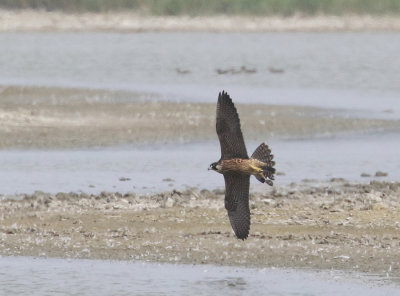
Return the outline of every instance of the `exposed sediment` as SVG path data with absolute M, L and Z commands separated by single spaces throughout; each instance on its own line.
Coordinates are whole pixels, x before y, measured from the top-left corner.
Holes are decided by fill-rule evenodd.
M 69 13 L 53 11 L 27 10 L 8 10 L 0 9 L 0 32 L 31 31 L 45 32 L 54 31 L 113 31 L 136 32 L 152 31 L 159 32 L 281 32 L 290 31 L 294 32 L 305 31 L 400 31 L 400 18 L 395 16 L 363 15 L 346 15 L 342 16 L 324 15 L 308 16 L 296 15 L 288 17 L 276 16 L 259 17 L 255 16 L 200 16 L 196 17 L 184 16 L 153 16 L 130 12 L 86 13 Z
M 210 191 L 194 188 L 183 191 L 174 191 L 151 195 L 124 194 L 107 192 L 97 195 L 70 193 L 49 194 L 40 192 L 11 199 L 3 197 L 0 203 L 0 254 L 5 255 L 157 261 L 161 262 L 202 263 L 264 267 L 268 266 L 354 270 L 372 273 L 399 279 L 400 273 L 400 216 L 400 183 L 380 182 L 375 181 L 368 184 L 352 184 L 340 179 L 334 179 L 327 183 L 312 183 L 306 182 L 272 189 L 262 194 L 251 194 L 252 223 L 250 237 L 245 241 L 236 240 L 230 227 L 223 201 L 223 192 L 219 190 Z
M 199 103 L 158 101 L 156 95 L 141 93 L 118 91 L 56 88 L 3 86 L 0 90 L 0 148 L 27 148 L 31 149 L 76 148 L 97 147 L 152 143 L 183 143 L 201 141 L 216 140 L 215 127 L 215 103 Z M 400 129 L 400 121 L 368 118 L 349 117 L 344 111 L 337 110 L 296 106 L 286 106 L 255 104 L 241 104 L 237 106 L 246 140 L 261 141 L 275 137 L 283 138 L 324 136 L 363 131 L 381 131 L 395 129 Z

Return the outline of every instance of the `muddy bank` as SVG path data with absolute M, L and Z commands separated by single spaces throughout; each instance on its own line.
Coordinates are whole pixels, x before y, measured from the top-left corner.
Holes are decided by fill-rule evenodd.
M 269 17 L 223 16 L 203 16 L 199 17 L 177 16 L 153 16 L 136 14 L 131 12 L 99 13 L 85 13 L 77 14 L 29 10 L 10 11 L 2 9 L 0 13 L 0 31 L 4 32 L 27 31 L 39 31 L 43 32 L 54 31 L 116 31 L 139 32 L 153 31 L 158 32 L 186 31 L 195 32 L 254 32 L 319 31 L 400 31 L 400 18 L 393 16 L 350 15 L 344 16 L 326 16 L 322 15 L 309 17 L 297 15 L 291 17 L 273 16 Z
M 2 86 L 0 90 L 0 148 L 82 148 L 154 143 L 184 143 L 196 141 L 216 140 L 215 127 L 215 104 L 204 103 L 184 103 L 157 101 L 157 96 L 151 94 L 116 91 L 75 89 L 26 87 L 10 87 Z M 307 107 L 252 104 L 238 104 L 238 108 L 246 140 L 262 141 L 276 137 L 280 138 L 326 136 L 363 131 L 382 131 L 400 128 L 400 122 L 396 120 L 387 120 L 349 117 L 341 110 L 324 109 Z
M 205 263 L 228 265 L 294 267 L 353 270 L 373 273 L 396 278 L 400 277 L 400 263 L 397 259 L 400 255 L 400 216 L 399 205 L 400 183 L 374 182 L 367 184 L 351 184 L 341 179 L 334 179 L 326 183 L 315 183 L 309 181 L 266 190 L 264 194 L 252 194 L 251 199 L 252 222 L 250 238 L 243 242 L 234 238 L 223 204 L 223 192 L 219 190 L 210 191 L 194 188 L 183 191 L 173 191 L 152 195 L 124 194 L 105 192 L 99 195 L 91 195 L 83 193 L 61 193 L 53 195 L 40 192 L 22 196 L 20 200 L 9 199 L 3 196 L 0 202 L 0 254 L 5 255 L 133 260 L 145 260 L 162 262 Z

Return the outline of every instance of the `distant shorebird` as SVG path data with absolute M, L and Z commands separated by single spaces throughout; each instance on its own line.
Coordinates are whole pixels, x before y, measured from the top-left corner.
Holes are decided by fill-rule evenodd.
M 249 159 L 241 130 L 239 117 L 235 107 L 229 95 L 223 91 L 218 97 L 216 123 L 216 130 L 219 138 L 221 149 L 221 157 L 219 161 L 211 164 L 209 169 L 214 170 L 224 175 L 225 183 L 225 207 L 227 210 L 230 222 L 237 238 L 243 240 L 247 238 L 249 233 L 250 225 L 249 192 L 250 176 L 253 175 L 261 182 L 272 186 L 275 172 L 272 152 L 265 143 L 260 144 Z
M 226 74 L 231 73 L 232 69 L 223 69 L 217 68 L 216 71 L 218 74 L 222 75 Z
M 243 73 L 252 74 L 252 73 L 256 73 L 258 71 L 254 68 L 248 68 L 244 66 L 240 66 L 242 67 L 240 68 Z
M 270 73 L 278 74 L 283 73 L 284 73 L 284 69 L 279 68 L 269 67 L 269 69 L 268 69 Z
M 185 70 L 178 68 L 176 68 L 175 71 L 179 74 L 184 74 L 182 75 L 189 74 L 192 72 L 190 70 L 186 70 L 185 68 Z
M 252 74 L 257 72 L 257 69 L 253 68 L 247 68 L 246 66 L 242 66 L 238 69 L 234 68 L 222 69 L 218 68 L 215 70 L 219 75 L 230 74 Z

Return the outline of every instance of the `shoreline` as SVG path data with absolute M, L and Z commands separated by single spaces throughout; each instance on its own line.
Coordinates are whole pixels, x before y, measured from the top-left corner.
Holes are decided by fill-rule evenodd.
M 99 31 L 122 32 L 216 32 L 220 33 L 229 32 L 241 32 L 245 33 L 258 32 L 316 32 L 387 31 L 400 32 L 400 17 L 392 16 L 354 15 L 337 16 L 321 15 L 309 17 L 297 15 L 290 17 L 272 16 L 264 17 L 242 16 L 200 16 L 196 17 L 182 16 L 159 16 L 143 15 L 133 12 L 85 13 L 48 12 L 41 10 L 10 10 L 0 9 L 0 32 L 82 32 Z
M 400 191 L 400 182 L 372 182 L 368 184 L 349 183 L 338 178 L 327 182 L 294 184 L 274 187 L 263 194 L 251 194 L 252 225 L 249 238 L 245 241 L 237 240 L 234 236 L 223 205 L 223 191 L 193 188 L 182 191 L 174 190 L 153 195 L 121 194 L 117 192 L 104 192 L 98 195 L 82 193 L 67 193 L 49 194 L 41 192 L 24 196 L 22 200 L 0 199 L 0 256 L 31 256 L 88 259 L 107 259 L 178 263 L 225 265 L 231 266 L 330 269 L 370 273 L 391 278 L 395 281 L 400 278 L 400 262 L 394 261 L 400 255 L 398 233 L 400 225 L 400 216 L 398 195 Z
M 33 87 L 9 87 L 5 86 L 0 88 L 2 99 L 0 103 L 0 149 L 61 149 L 101 147 L 111 147 L 127 145 L 145 145 L 149 143 L 190 143 L 194 141 L 215 141 L 215 103 L 209 103 L 159 101 L 152 94 L 118 91 Z M 240 104 L 239 109 L 242 125 L 248 141 L 262 141 L 268 139 L 312 137 L 327 136 L 365 132 L 398 130 L 400 121 L 368 118 L 348 117 L 340 110 L 301 106 L 252 104 Z M 154 118 L 158 119 L 159 125 L 154 127 Z M 149 98 L 154 100 L 145 102 Z M 268 125 L 268 132 L 264 130 Z

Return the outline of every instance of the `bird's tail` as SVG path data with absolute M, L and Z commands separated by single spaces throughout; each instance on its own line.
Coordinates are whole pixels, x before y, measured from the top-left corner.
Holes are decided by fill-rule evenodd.
M 259 181 L 263 183 L 267 183 L 268 185 L 272 186 L 273 184 L 272 180 L 274 180 L 275 167 L 275 163 L 273 160 L 273 156 L 267 144 L 263 143 L 256 148 L 256 149 L 253 153 L 251 157 L 251 158 L 256 159 L 264 163 L 265 164 L 260 167 L 263 171 L 263 175 L 257 175 L 256 177 Z

